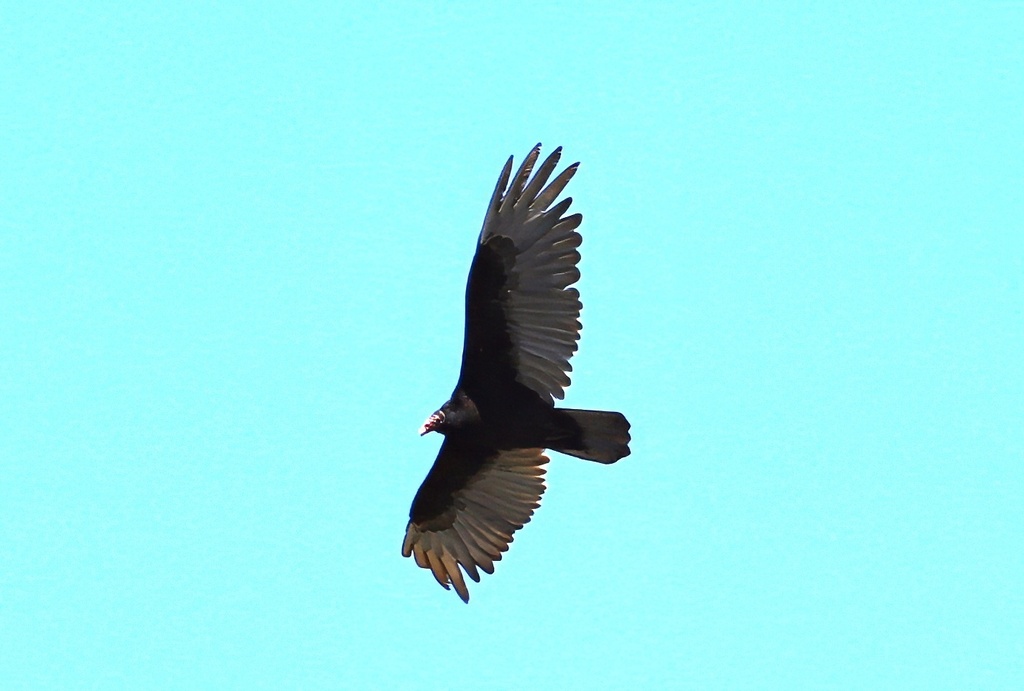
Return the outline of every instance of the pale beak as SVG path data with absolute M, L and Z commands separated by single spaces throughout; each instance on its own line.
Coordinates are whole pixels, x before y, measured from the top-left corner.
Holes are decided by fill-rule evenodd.
M 420 437 L 434 430 L 443 422 L 444 418 L 443 414 L 439 412 L 435 412 L 429 417 L 421 427 L 419 431 Z

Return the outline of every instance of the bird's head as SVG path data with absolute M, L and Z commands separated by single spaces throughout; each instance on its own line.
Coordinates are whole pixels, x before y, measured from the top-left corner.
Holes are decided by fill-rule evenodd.
M 479 414 L 475 405 L 470 398 L 461 391 L 456 394 L 438 410 L 431 415 L 421 427 L 419 431 L 421 436 L 433 431 L 445 434 L 454 429 L 464 429 L 470 427 L 479 422 Z
M 446 419 L 445 413 L 443 409 L 437 411 L 430 415 L 430 416 L 421 427 L 419 431 L 420 437 L 432 431 L 441 431 Z

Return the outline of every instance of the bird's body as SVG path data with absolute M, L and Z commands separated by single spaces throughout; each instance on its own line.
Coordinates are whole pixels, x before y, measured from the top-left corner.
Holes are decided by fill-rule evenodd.
M 466 330 L 461 375 L 451 398 L 426 421 L 421 432 L 438 431 L 446 436 L 437 459 L 413 500 L 403 553 L 431 572 L 446 590 L 451 583 L 465 602 L 470 597 L 460 569 L 479 581 L 478 567 L 489 573 L 511 541 L 514 532 L 529 520 L 544 490 L 545 448 L 603 463 L 612 463 L 629 454 L 629 424 L 621 413 L 554 408 L 553 398 L 562 398 L 569 383 L 569 359 L 578 346 L 580 304 L 578 292 L 569 286 L 578 280 L 580 214 L 564 216 L 572 200 L 568 198 L 551 206 L 577 169 L 574 163 L 544 187 L 561 156 L 557 148 L 529 179 L 539 154 L 539 145 L 532 150 L 509 185 L 512 159 L 505 166 L 489 205 L 466 287 Z

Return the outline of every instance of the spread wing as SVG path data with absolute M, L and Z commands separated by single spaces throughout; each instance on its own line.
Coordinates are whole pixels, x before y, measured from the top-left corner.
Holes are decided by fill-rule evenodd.
M 443 443 L 437 459 L 414 499 L 402 551 L 404 557 L 412 556 L 420 567 L 430 569 L 437 581 L 446 589 L 452 584 L 463 601 L 468 602 L 469 593 L 462 571 L 479 583 L 479 569 L 493 574 L 494 564 L 508 548 L 515 532 L 529 521 L 545 488 L 544 481 L 545 465 L 548 461 L 540 449 L 494 450 L 449 438 Z
M 581 325 L 579 319 L 581 305 L 578 291 L 570 286 L 580 278 L 577 266 L 582 238 L 576 230 L 583 220 L 580 214 L 565 215 L 571 203 L 571 197 L 551 205 L 575 174 L 578 164 L 569 166 L 547 184 L 560 158 L 561 148 L 556 149 L 529 179 L 540 152 L 540 144 L 529 153 L 509 185 L 513 158 L 506 163 L 490 201 L 467 284 L 466 331 L 460 385 L 470 390 L 506 385 L 513 379 L 533 390 L 549 404 L 564 397 L 564 388 L 569 385 L 570 359 L 577 347 Z

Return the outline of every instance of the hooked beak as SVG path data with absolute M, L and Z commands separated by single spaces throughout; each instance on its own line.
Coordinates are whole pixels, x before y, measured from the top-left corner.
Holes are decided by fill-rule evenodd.
M 444 418 L 443 414 L 439 411 L 432 414 L 421 427 L 419 431 L 420 437 L 432 431 L 435 431 L 439 425 L 443 422 Z

